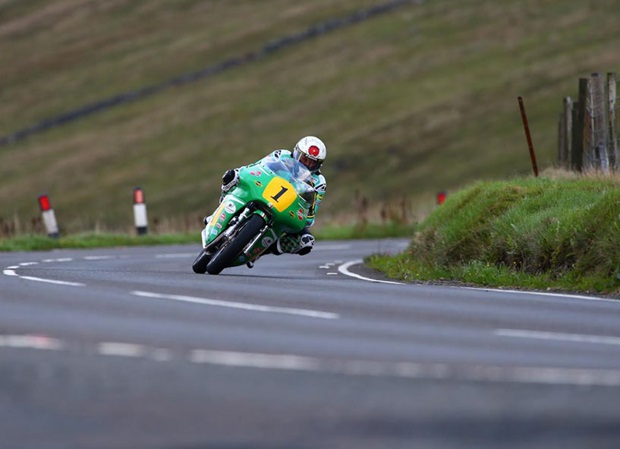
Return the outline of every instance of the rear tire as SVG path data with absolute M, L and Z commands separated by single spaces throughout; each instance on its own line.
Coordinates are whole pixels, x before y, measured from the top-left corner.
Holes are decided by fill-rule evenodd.
M 264 219 L 260 215 L 254 214 L 249 219 L 241 228 L 234 238 L 230 241 L 214 255 L 206 267 L 206 271 L 210 274 L 215 275 L 219 274 L 223 269 L 229 267 L 238 256 L 243 249 L 258 233 L 265 223 Z
M 207 265 L 210 260 L 210 255 L 207 254 L 204 249 L 198 254 L 192 265 L 193 271 L 198 274 L 202 274 L 206 273 L 207 269 Z

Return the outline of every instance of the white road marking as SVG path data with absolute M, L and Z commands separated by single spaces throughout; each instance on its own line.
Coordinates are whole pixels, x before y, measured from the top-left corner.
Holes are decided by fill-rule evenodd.
M 610 336 L 585 335 L 581 334 L 558 333 L 511 329 L 497 329 L 494 333 L 499 336 L 507 337 L 533 339 L 541 340 L 558 341 L 582 343 L 600 344 L 620 346 L 620 337 Z
M 98 345 L 97 352 L 102 355 L 108 355 L 126 357 L 140 357 L 144 356 L 145 352 L 145 347 L 141 345 L 124 343 L 112 342 L 103 342 Z
M 357 360 L 340 361 L 336 360 L 327 360 L 311 357 L 285 354 L 244 353 L 227 351 L 193 350 L 189 357 L 191 362 L 199 364 L 207 364 L 245 368 L 270 369 L 295 371 L 318 372 L 355 376 L 390 377 L 413 379 L 454 380 L 484 382 L 565 385 L 582 386 L 620 386 L 620 370 L 581 369 L 493 366 L 455 366 L 441 363 L 385 362 Z
M 36 262 L 23 262 L 15 266 L 11 266 L 7 267 L 3 270 L 3 274 L 7 276 L 12 276 L 17 277 L 20 279 L 51 284 L 67 286 L 85 286 L 85 284 L 77 282 L 73 282 L 56 280 L 50 279 L 31 276 L 27 276 L 21 275 L 15 272 L 15 270 L 20 268 L 39 264 Z M 63 258 L 61 259 L 46 259 L 42 262 L 62 262 L 74 260 L 70 258 Z
M 107 260 L 117 258 L 114 256 L 86 256 L 85 255 L 84 260 L 95 260 L 93 261 L 100 260 Z
M 562 293 L 557 293 L 533 291 L 520 290 L 500 289 L 477 287 L 457 287 L 460 288 L 489 292 L 509 293 L 514 294 L 543 296 L 563 298 L 581 299 L 586 300 L 595 301 L 599 301 L 615 303 L 620 305 L 620 300 L 616 299 L 610 299 L 592 296 L 568 294 Z
M 340 319 L 339 314 L 312 310 L 268 306 L 211 299 L 201 298 L 179 295 L 170 295 L 157 293 L 138 291 L 133 291 L 132 294 L 137 296 L 160 299 L 165 299 L 204 305 L 231 308 L 257 312 L 274 313 L 278 313 L 302 316 L 313 318 L 326 319 Z
M 334 374 L 349 376 L 389 377 L 411 379 L 483 382 L 562 385 L 575 386 L 595 386 L 620 387 L 620 369 L 596 369 L 541 367 L 476 365 L 465 366 L 442 363 L 373 361 L 367 360 L 340 360 L 290 354 L 249 353 L 203 349 L 192 349 L 182 358 L 192 363 L 241 368 L 266 369 Z M 0 348 L 73 351 L 77 348 L 81 354 L 95 353 L 104 356 L 111 356 L 146 359 L 161 362 L 173 362 L 172 351 L 168 349 L 121 342 L 103 342 L 93 345 L 81 345 L 41 335 L 0 335 Z
M 360 260 L 356 260 L 350 261 L 339 266 L 338 269 L 344 275 L 371 282 L 380 283 L 390 284 L 405 285 L 400 282 L 380 280 L 369 278 L 353 273 L 348 270 L 350 266 L 362 264 L 364 260 L 358 259 Z
M 59 340 L 41 335 L 0 335 L 0 347 L 46 350 L 60 350 L 64 348 L 63 342 Z
M 45 259 L 41 262 L 47 263 L 64 262 L 69 262 L 73 260 L 72 258 L 59 258 L 55 259 Z
M 19 276 L 20 278 L 21 279 L 33 281 L 53 284 L 67 286 L 73 286 L 77 287 L 81 286 L 85 286 L 85 284 L 76 282 L 63 281 L 43 278 L 34 277 L 30 276 Z
M 322 364 L 318 359 L 309 357 L 290 355 L 247 353 L 224 351 L 198 350 L 193 350 L 190 354 L 189 358 L 192 363 L 209 364 L 228 366 L 270 369 L 313 371 L 320 371 Z

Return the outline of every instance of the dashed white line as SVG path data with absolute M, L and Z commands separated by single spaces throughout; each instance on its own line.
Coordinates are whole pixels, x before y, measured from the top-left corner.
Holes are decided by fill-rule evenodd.
M 620 337 L 611 336 L 559 333 L 511 329 L 498 329 L 494 332 L 496 336 L 531 339 L 542 340 L 581 343 L 600 344 L 620 346 Z
M 233 302 L 219 300 L 178 295 L 172 295 L 140 291 L 133 291 L 132 294 L 138 296 L 159 299 L 164 299 L 205 305 L 245 310 L 249 311 L 271 313 L 277 313 L 301 316 L 312 318 L 327 319 L 340 319 L 339 315 L 334 313 L 312 310 L 269 306 L 245 303 Z
M 95 352 L 101 355 L 134 358 L 146 358 L 160 362 L 168 362 L 172 360 L 172 351 L 164 348 L 154 348 L 143 345 L 118 342 L 103 342 L 98 344 Z
M 501 289 L 478 287 L 458 287 L 463 289 L 483 291 L 484 292 L 493 292 L 514 294 L 536 296 L 556 297 L 561 298 L 579 299 L 584 300 L 608 302 L 620 304 L 620 300 L 616 299 L 610 299 L 592 296 L 570 294 L 534 291 L 519 290 Z
M 191 349 L 176 360 L 186 360 L 192 363 L 241 368 L 282 370 L 334 374 L 349 376 L 389 377 L 411 379 L 507 383 L 616 387 L 620 387 L 620 369 L 606 369 L 473 365 L 466 366 L 441 363 L 326 359 L 317 357 L 287 354 L 247 353 L 243 352 L 200 349 Z M 173 353 L 170 349 L 151 347 L 138 344 L 115 342 L 104 342 L 85 346 L 41 335 L 0 335 L 0 348 L 66 351 L 79 350 L 81 354 L 95 353 L 102 356 L 110 356 L 146 359 L 161 362 L 173 362 Z
M 48 283 L 58 285 L 69 286 L 73 286 L 78 287 L 85 286 L 85 284 L 77 282 L 64 281 L 42 278 L 35 277 L 29 276 L 19 276 L 20 278 L 21 279 L 33 281 L 37 282 Z
M 247 353 L 224 351 L 198 350 L 193 350 L 190 354 L 190 361 L 193 363 L 240 367 L 245 367 L 269 369 L 295 370 L 310 371 L 320 371 L 322 363 L 317 359 L 309 357 L 291 355 Z
M 481 382 L 564 385 L 581 386 L 606 386 L 615 387 L 620 386 L 620 370 L 529 367 L 487 366 L 482 365 L 464 366 L 455 366 L 443 363 L 391 362 L 385 362 L 358 360 L 339 361 L 287 354 L 275 354 L 245 353 L 228 351 L 194 350 L 190 354 L 190 362 L 198 364 L 207 364 L 243 368 L 269 369 L 295 371 L 318 372 L 355 376 L 390 377 L 413 379 L 454 380 Z
M 109 355 L 127 357 L 140 357 L 144 356 L 145 352 L 145 347 L 141 345 L 124 343 L 112 342 L 103 342 L 98 345 L 97 352 L 102 355 Z
M 64 345 L 62 341 L 42 335 L 0 335 L 0 347 L 45 350 L 60 350 L 64 348 Z

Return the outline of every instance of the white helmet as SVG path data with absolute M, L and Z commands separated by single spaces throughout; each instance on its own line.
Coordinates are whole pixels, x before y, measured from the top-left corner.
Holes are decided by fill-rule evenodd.
M 305 136 L 295 146 L 293 152 L 293 157 L 304 165 L 313 173 L 318 172 L 327 155 L 327 150 L 325 145 L 319 138 L 312 136 Z

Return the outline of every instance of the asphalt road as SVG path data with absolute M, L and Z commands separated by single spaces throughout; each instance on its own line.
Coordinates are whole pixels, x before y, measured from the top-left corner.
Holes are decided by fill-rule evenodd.
M 620 301 L 546 294 L 381 282 L 358 263 L 366 254 L 402 249 L 405 240 L 319 243 L 310 256 L 263 257 L 252 270 L 245 267 L 225 270 L 219 276 L 195 275 L 190 268 L 198 246 L 174 246 L 0 254 L 0 449 L 176 449 L 221 448 L 225 449 L 508 448 L 620 448 Z

